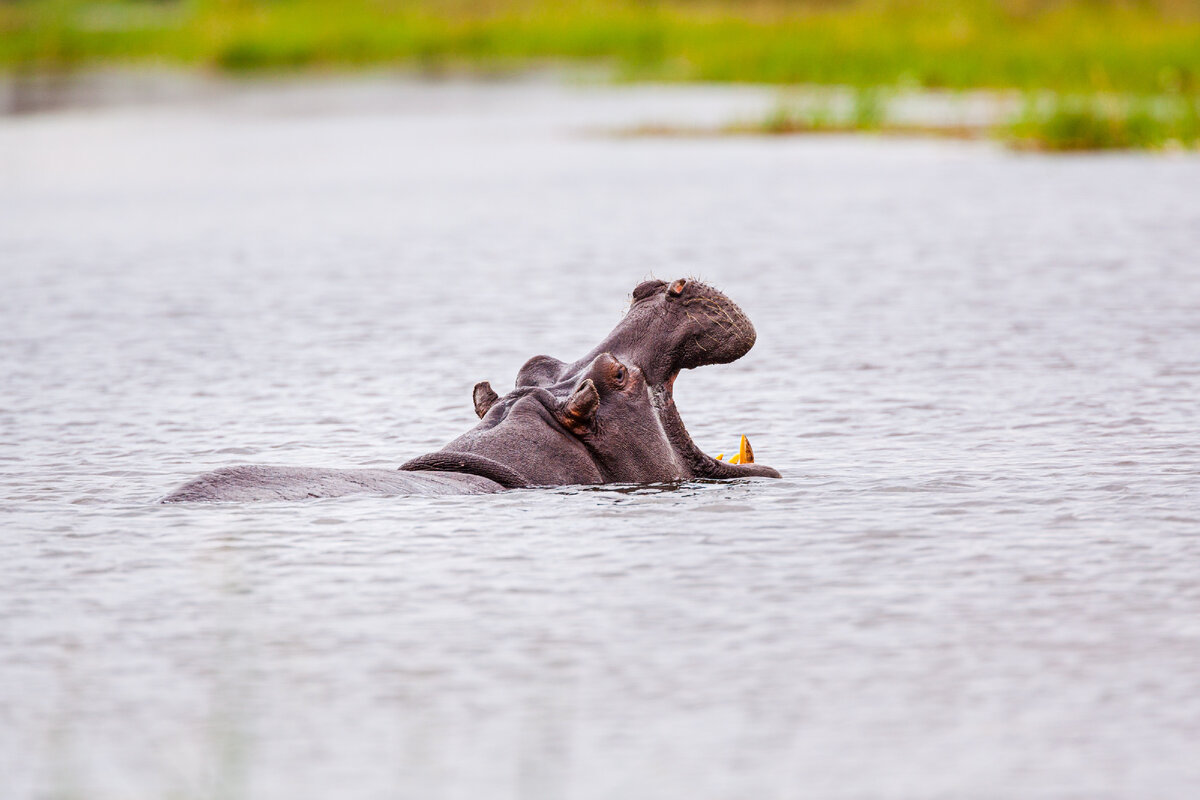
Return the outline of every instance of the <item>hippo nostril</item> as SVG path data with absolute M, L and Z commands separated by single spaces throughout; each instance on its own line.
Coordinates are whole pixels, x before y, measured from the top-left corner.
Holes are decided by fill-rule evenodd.
M 672 297 L 679 297 L 687 284 L 687 279 L 678 279 L 669 286 L 667 293 Z

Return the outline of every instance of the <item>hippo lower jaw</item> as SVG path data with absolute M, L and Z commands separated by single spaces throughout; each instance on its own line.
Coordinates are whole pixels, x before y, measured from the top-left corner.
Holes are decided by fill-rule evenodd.
M 726 479 L 744 477 L 765 477 L 780 478 L 781 474 L 773 468 L 755 463 L 737 464 L 715 459 L 702 451 L 694 442 L 686 429 L 673 398 L 673 385 L 679 373 L 675 371 L 659 385 L 652 387 L 653 399 L 660 420 L 670 442 L 690 473 L 690 477 L 706 479 Z

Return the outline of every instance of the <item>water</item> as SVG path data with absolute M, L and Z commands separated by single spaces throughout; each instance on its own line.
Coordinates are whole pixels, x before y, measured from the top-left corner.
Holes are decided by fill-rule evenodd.
M 760 94 L 725 90 L 568 88 L 548 83 L 424 86 L 376 81 L 308 87 L 242 87 L 192 101 L 0 119 L 0 760 L 0 796 L 107 798 L 1186 798 L 1200 786 L 1200 420 L 1200 160 L 1190 156 L 1015 156 L 990 145 L 855 138 L 636 140 L 595 135 L 597 127 L 656 119 L 719 120 L 764 102 Z M 692 275 L 724 289 L 756 322 L 760 342 L 743 361 L 682 374 L 675 396 L 699 446 L 730 453 L 743 432 L 784 480 L 669 488 L 540 490 L 461 498 L 351 498 L 284 504 L 161 507 L 153 501 L 202 470 L 234 463 L 390 466 L 437 447 L 472 425 L 471 385 L 487 378 L 502 392 L 527 356 L 579 357 L 614 325 L 638 280 Z

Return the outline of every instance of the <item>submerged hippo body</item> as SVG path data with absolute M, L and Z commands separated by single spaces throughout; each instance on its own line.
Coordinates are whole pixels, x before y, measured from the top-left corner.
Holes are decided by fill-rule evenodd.
M 591 352 L 571 365 L 545 355 L 532 358 L 519 370 L 514 391 L 500 397 L 486 382 L 476 385 L 473 398 L 480 424 L 441 449 L 406 462 L 398 470 L 374 469 L 339 470 L 260 466 L 229 467 L 200 476 L 166 497 L 163 502 L 289 500 L 352 494 L 476 494 L 521 487 L 584 484 L 665 482 L 694 478 L 779 477 L 775 469 L 753 463 L 737 465 L 711 458 L 694 445 L 673 402 L 672 387 L 680 370 L 738 359 L 754 345 L 756 331 L 739 308 L 720 292 L 697 282 L 678 281 L 646 281 L 635 288 L 630 310 L 612 332 Z
M 289 501 L 354 494 L 394 495 L 403 494 L 437 495 L 442 494 L 483 494 L 504 490 L 504 486 L 490 479 L 472 474 L 457 473 L 409 472 L 392 469 L 331 469 L 248 465 L 221 468 L 192 480 L 165 498 L 163 502 L 214 501 Z

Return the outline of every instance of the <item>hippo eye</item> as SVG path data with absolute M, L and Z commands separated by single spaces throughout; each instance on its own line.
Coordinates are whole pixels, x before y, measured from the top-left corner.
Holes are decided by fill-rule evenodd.
M 619 366 L 614 373 L 614 379 L 617 384 L 620 384 L 624 382 L 626 375 L 626 371 L 623 366 Z

